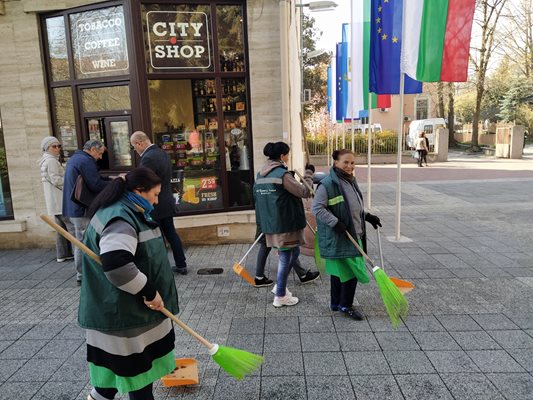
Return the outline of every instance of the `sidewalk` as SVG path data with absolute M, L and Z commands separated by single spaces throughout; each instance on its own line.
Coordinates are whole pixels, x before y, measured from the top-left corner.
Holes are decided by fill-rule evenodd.
M 414 399 L 533 399 L 533 160 L 496 160 L 459 154 L 451 156 L 448 163 L 430 164 L 430 168 L 407 167 L 403 170 L 401 234 L 413 240 L 409 243 L 394 243 L 384 239 L 385 270 L 389 275 L 412 281 L 417 288 L 407 295 L 411 313 L 396 331 L 392 329 L 374 283 L 357 287 L 357 301 L 368 319 L 359 323 L 329 311 L 329 279 L 325 275 L 320 282 L 303 286 L 291 276 L 288 287 L 302 301 L 295 307 L 274 309 L 269 288 L 254 289 L 231 272 L 231 265 L 243 255 L 249 245 L 197 246 L 186 249 L 191 273 L 175 277 L 180 299 L 180 318 L 209 340 L 266 355 L 261 370 L 239 382 L 222 372 L 195 340 L 177 328 L 176 356 L 197 358 L 201 372 L 199 387 L 169 389 L 158 385 L 156 399 L 240 399 L 245 400 L 296 399 Z M 56 264 L 53 250 L 1 251 L 0 255 L 0 399 L 85 399 L 89 390 L 83 331 L 76 326 L 78 295 L 72 263 Z M 383 236 L 394 236 L 396 165 L 372 167 L 372 211 L 383 220 Z M 199 277 L 194 271 L 204 267 L 224 267 L 223 275 Z M 369 232 L 369 254 L 378 259 L 375 231 Z M 366 168 L 357 166 L 357 175 L 366 198 Z M 271 253 L 266 273 L 274 278 L 278 257 Z M 255 251 L 246 262 L 247 269 L 254 271 Z M 312 258 L 303 257 L 303 264 L 314 268 Z

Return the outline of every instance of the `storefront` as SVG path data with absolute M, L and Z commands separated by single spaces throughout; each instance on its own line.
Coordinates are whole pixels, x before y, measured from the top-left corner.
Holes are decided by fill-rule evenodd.
M 138 164 L 138 157 L 129 146 L 129 136 L 136 130 L 144 130 L 169 156 L 173 169 L 172 186 L 176 203 L 176 227 L 181 228 L 207 227 L 203 232 L 208 237 L 245 238 L 253 231 L 252 185 L 257 168 L 263 163 L 262 148 L 267 141 L 286 140 L 294 151 L 293 163 L 302 164 L 301 137 L 296 117 L 299 105 L 298 80 L 297 33 L 295 10 L 293 3 L 234 0 L 171 0 L 128 0 L 93 3 L 88 1 L 64 1 L 71 6 L 57 11 L 54 2 L 19 1 L 6 2 L 4 13 L 0 12 L 0 27 L 12 26 L 16 61 L 23 62 L 19 46 L 27 40 L 17 36 L 18 23 L 31 23 L 24 32 L 36 30 L 41 49 L 31 57 L 30 67 L 39 59 L 42 82 L 37 82 L 37 71 L 32 66 L 32 89 L 44 97 L 44 103 L 37 104 L 37 124 L 26 114 L 31 100 L 25 101 L 21 86 L 28 161 L 38 158 L 38 140 L 50 133 L 60 138 L 66 159 L 88 139 L 100 139 L 109 149 L 99 166 L 104 175 L 130 170 Z M 43 208 L 37 170 L 25 171 L 34 179 L 31 191 L 35 199 L 34 209 L 27 203 L 20 209 L 16 198 L 29 189 L 18 181 L 20 169 L 13 173 L 13 166 L 23 157 L 15 146 L 16 131 L 11 131 L 6 140 L 7 160 L 14 196 L 12 218 L 23 221 L 16 229 L 42 232 L 37 217 Z M 11 107 L 0 93 L 0 113 L 9 113 Z M 0 36 L 0 49 L 8 47 L 8 38 Z

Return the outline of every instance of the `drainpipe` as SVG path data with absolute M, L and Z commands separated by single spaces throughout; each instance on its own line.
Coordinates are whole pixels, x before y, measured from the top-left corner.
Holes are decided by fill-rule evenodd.
M 279 8 L 280 22 L 279 26 L 280 30 L 280 71 L 281 83 L 281 112 L 283 139 L 286 142 L 291 146 L 292 142 L 290 120 L 290 82 L 289 59 L 289 32 L 291 16 L 292 0 L 281 0 L 279 3 Z M 293 153 L 291 150 L 289 161 L 291 167 L 293 164 Z

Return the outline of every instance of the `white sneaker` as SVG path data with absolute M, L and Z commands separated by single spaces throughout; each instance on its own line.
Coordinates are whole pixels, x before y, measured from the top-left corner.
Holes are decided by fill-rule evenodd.
M 290 295 L 286 295 L 282 297 L 275 296 L 273 303 L 273 306 L 278 308 L 284 306 L 291 306 L 296 305 L 299 301 L 300 300 L 296 297 Z
M 276 294 L 277 284 L 276 283 L 271 291 L 275 296 Z M 287 287 L 286 290 L 286 294 L 284 295 L 292 296 L 292 294 L 288 289 Z

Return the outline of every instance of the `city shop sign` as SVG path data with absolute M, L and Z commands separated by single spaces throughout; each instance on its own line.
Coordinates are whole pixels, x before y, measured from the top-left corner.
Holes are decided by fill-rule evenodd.
M 76 28 L 75 37 L 80 66 L 80 71 L 84 74 L 92 74 L 126 70 L 128 69 L 128 60 L 126 39 L 124 23 L 124 16 L 122 12 L 117 13 L 115 12 L 109 14 L 102 12 L 95 16 L 91 15 L 84 18 L 84 14 L 80 14 L 80 18 L 76 22 L 75 26 Z
M 207 14 L 200 12 L 160 11 L 151 11 L 146 14 L 147 22 L 147 32 L 150 51 L 150 61 L 153 69 L 204 69 L 211 67 L 211 58 L 209 34 L 208 19 Z

